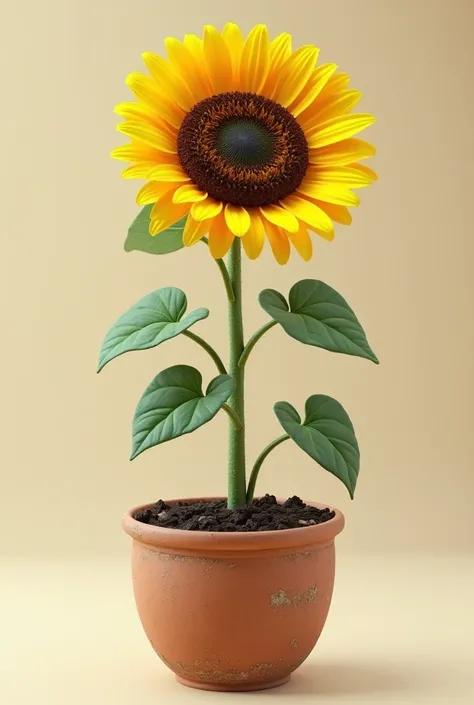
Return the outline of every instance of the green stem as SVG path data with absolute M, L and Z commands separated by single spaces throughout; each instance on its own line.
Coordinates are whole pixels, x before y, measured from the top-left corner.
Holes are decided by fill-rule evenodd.
M 202 347 L 211 357 L 215 363 L 218 369 L 221 374 L 227 374 L 226 368 L 219 355 L 204 339 L 188 330 L 186 330 L 182 334 L 192 340 Z
M 221 259 L 216 259 L 215 261 L 219 268 L 221 273 L 226 290 L 228 301 L 232 304 L 235 300 L 235 296 L 232 285 L 227 268 L 224 261 Z
M 271 451 L 282 443 L 290 438 L 290 436 L 286 434 L 271 442 L 262 452 L 257 459 L 253 467 L 250 477 L 248 485 L 246 500 L 248 505 L 252 502 L 254 495 L 255 488 L 261 466 Z
M 233 289 L 228 270 L 225 263 L 223 259 L 216 259 L 215 261 L 220 271 L 226 290 L 228 301 L 232 303 L 235 301 L 235 297 Z M 207 237 L 203 237 L 201 241 L 208 246 L 208 241 Z
M 252 336 L 247 343 L 239 360 L 239 367 L 243 368 L 245 365 L 250 353 L 260 338 L 278 322 L 275 321 L 269 321 L 264 325 L 255 333 Z
M 242 423 L 240 419 L 234 411 L 229 405 L 225 403 L 222 407 L 222 408 L 228 415 L 232 421 L 234 425 L 234 428 L 238 431 L 242 429 Z
M 229 302 L 229 340 L 230 354 L 229 373 L 234 378 L 235 389 L 229 400 L 228 405 L 241 421 L 242 425 L 240 430 L 236 429 L 233 424 L 229 425 L 228 485 L 228 502 L 227 506 L 231 509 L 244 505 L 246 501 L 245 441 L 244 400 L 244 371 L 238 364 L 244 348 L 242 301 L 241 248 L 240 238 L 236 238 L 229 252 L 228 271 L 235 298 L 235 302 Z

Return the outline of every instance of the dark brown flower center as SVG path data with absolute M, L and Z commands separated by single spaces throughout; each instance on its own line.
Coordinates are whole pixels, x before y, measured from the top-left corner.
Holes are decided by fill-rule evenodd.
M 186 116 L 178 133 L 178 155 L 184 170 L 196 185 L 215 199 L 247 207 L 261 206 L 273 204 L 294 192 L 302 182 L 308 166 L 308 146 L 302 129 L 289 111 L 275 102 L 257 94 L 241 92 L 219 94 L 199 102 Z

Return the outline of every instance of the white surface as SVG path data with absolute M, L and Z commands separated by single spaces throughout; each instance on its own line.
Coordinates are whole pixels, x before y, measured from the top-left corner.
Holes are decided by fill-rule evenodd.
M 101 559 L 93 562 L 73 561 L 8 560 L 1 563 L 0 602 L 0 704 L 7 705 L 154 705 L 158 703 L 252 703 L 257 698 L 274 698 L 275 703 L 372 704 L 414 705 L 432 703 L 472 705 L 474 701 L 474 556 L 442 557 L 423 556 L 397 557 L 339 555 L 336 586 L 332 609 L 322 637 L 311 656 L 288 685 L 276 690 L 250 694 L 211 694 L 180 687 L 152 651 L 142 631 L 133 604 L 128 559 Z

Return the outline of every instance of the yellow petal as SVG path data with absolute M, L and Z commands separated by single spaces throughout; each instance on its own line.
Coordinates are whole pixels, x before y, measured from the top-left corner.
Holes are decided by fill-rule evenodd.
M 273 92 L 271 97 L 277 102 L 287 108 L 295 100 L 306 85 L 313 72 L 319 51 L 315 46 L 303 46 L 292 54 L 284 63 L 278 73 Z
M 376 172 L 372 169 L 364 165 L 360 164 L 350 164 L 350 168 L 357 171 L 361 174 L 366 176 L 371 182 L 378 180 L 378 176 Z
M 288 59 L 291 54 L 291 35 L 287 33 L 282 33 L 273 40 L 270 44 L 270 66 L 266 82 L 261 93 L 267 97 L 271 97 L 279 71 L 284 62 Z
M 133 143 L 131 144 L 125 144 L 113 149 L 110 154 L 114 158 L 121 161 L 135 162 L 148 161 L 154 161 L 158 151 L 146 145 L 139 143 Z
M 150 226 L 149 231 L 151 236 L 156 236 L 167 229 L 178 221 L 186 215 L 187 211 L 183 210 L 183 206 L 181 206 L 179 211 L 175 211 L 171 213 L 167 211 L 163 213 L 161 218 L 157 218 L 150 221 Z
M 117 105 L 114 109 L 115 113 L 128 120 L 135 121 L 139 121 L 159 126 L 160 129 L 168 131 L 171 135 L 177 135 L 177 130 L 175 128 L 159 118 L 158 113 L 158 108 L 154 109 L 147 105 L 142 103 L 128 102 L 124 102 Z
M 296 233 L 299 228 L 298 220 L 293 214 L 281 207 L 276 205 L 270 205 L 268 206 L 260 207 L 260 212 L 265 218 L 265 219 L 278 226 L 283 228 L 289 232 Z
M 191 34 L 187 34 L 184 38 L 183 44 L 189 51 L 193 57 L 195 70 L 200 82 L 201 88 L 199 89 L 209 96 L 213 94 L 210 78 L 208 74 L 204 51 L 204 44 L 202 39 L 195 35 Z
M 219 259 L 225 256 L 231 247 L 234 240 L 234 235 L 227 226 L 222 213 L 220 213 L 217 217 L 213 219 L 210 226 L 208 243 L 211 254 L 215 259 Z
M 233 78 L 232 66 L 229 52 L 225 41 L 222 35 L 212 26 L 206 25 L 204 29 L 204 53 L 207 69 L 214 93 L 219 93 L 228 91 L 232 84 Z
M 184 118 L 185 113 L 177 104 L 167 98 L 159 88 L 157 83 L 153 78 L 137 73 L 132 73 L 126 78 L 126 83 L 139 100 L 151 108 L 156 110 L 160 117 L 165 120 L 176 128 L 179 128 Z
M 183 233 L 183 242 L 185 246 L 192 246 L 201 240 L 206 234 L 209 228 L 209 221 L 204 221 L 200 222 L 193 219 L 190 214 L 187 219 Z
M 240 66 L 241 57 L 244 44 L 244 39 L 240 28 L 234 23 L 227 23 L 225 26 L 222 34 L 227 46 L 231 60 L 233 73 L 233 80 L 234 86 L 238 86 Z
M 192 184 L 184 184 L 177 189 L 174 194 L 173 199 L 173 203 L 177 204 L 186 203 L 193 203 L 197 202 L 202 201 L 207 198 L 208 194 L 202 191 Z
M 304 223 L 308 225 L 311 229 L 315 228 L 318 232 L 325 233 L 328 237 L 328 239 L 332 239 L 334 232 L 333 224 L 328 216 L 320 208 L 303 197 L 295 196 L 288 196 L 282 201 L 282 205 Z
M 212 90 L 207 76 L 199 58 L 189 47 L 174 38 L 166 38 L 165 43 L 166 49 L 174 71 L 181 77 L 191 92 L 196 101 L 200 101 L 212 95 Z
M 161 198 L 153 207 L 150 214 L 150 234 L 154 236 L 165 230 L 179 220 L 189 212 L 189 205 L 176 205 L 172 203 L 172 197 L 173 191 L 170 191 Z
M 225 208 L 225 220 L 229 229 L 235 236 L 242 237 L 250 229 L 250 217 L 249 213 L 245 208 L 228 203 Z
M 306 85 L 297 98 L 288 108 L 295 118 L 302 113 L 306 108 L 314 102 L 331 76 L 337 68 L 337 64 L 323 64 L 314 70 Z
M 362 171 L 352 166 L 341 166 L 337 167 L 310 167 L 307 171 L 304 179 L 298 190 L 306 193 L 305 189 L 307 185 L 322 184 L 337 184 L 351 188 L 361 188 L 370 185 L 374 179 Z
M 304 192 L 300 187 L 299 193 L 309 196 L 313 199 L 324 201 L 338 205 L 349 206 L 358 206 L 360 202 L 359 197 L 346 187 L 335 184 L 306 184 Z
M 125 82 L 140 101 L 151 107 L 155 107 L 158 96 L 158 91 L 156 83 L 152 78 L 136 72 L 133 72 L 128 75 Z
M 152 125 L 141 122 L 124 121 L 117 126 L 118 131 L 139 142 L 142 142 L 160 151 L 168 153 L 177 154 L 177 141 L 176 137 L 172 137 L 168 132 L 162 131 Z
M 290 245 L 287 232 L 267 221 L 265 225 L 265 231 L 274 256 L 277 262 L 281 265 L 286 264 L 290 256 Z
M 121 177 L 125 179 L 132 179 L 136 178 L 143 179 L 147 178 L 148 174 L 155 166 L 155 162 L 146 162 L 146 161 L 126 168 L 121 174 Z
M 190 181 L 190 179 L 179 164 L 171 164 L 163 163 L 158 165 L 149 173 L 149 178 L 157 181 L 180 182 Z
M 288 236 L 293 245 L 304 261 L 308 261 L 312 258 L 313 250 L 312 241 L 307 229 L 306 225 L 300 222 L 298 232 L 294 233 L 289 233 Z
M 204 57 L 203 42 L 201 38 L 196 35 L 192 34 L 185 34 L 183 42 L 184 46 L 190 51 L 196 61 L 202 66 L 204 65 Z
M 191 208 L 191 214 L 194 219 L 198 221 L 203 221 L 216 216 L 223 210 L 223 203 L 208 196 L 205 200 L 193 204 Z
M 339 92 L 346 88 L 350 81 L 349 74 L 340 72 L 334 75 L 330 78 L 321 94 L 323 95 L 327 95 Z
M 157 202 L 159 200 L 166 194 L 171 191 L 173 193 L 176 188 L 177 184 L 173 184 L 168 182 L 161 182 L 151 181 L 143 186 L 139 191 L 136 198 L 137 205 L 146 205 Z
M 333 145 L 317 149 L 309 149 L 309 158 L 310 164 L 321 166 L 341 166 L 351 164 L 360 160 L 372 157 L 376 154 L 376 149 L 372 144 L 356 138 L 343 140 Z
M 166 99 L 170 99 L 179 105 L 183 110 L 187 112 L 193 107 L 196 102 L 192 94 L 184 82 L 178 74 L 172 70 L 171 63 L 162 57 L 150 52 L 146 52 L 142 54 L 142 58 L 146 66 L 155 80 L 159 91 Z
M 249 212 L 251 220 L 250 227 L 246 234 L 242 238 L 242 244 L 247 255 L 252 260 L 258 258 L 263 248 L 265 239 L 265 231 L 263 223 L 258 211 L 258 209 L 251 209 Z
M 133 102 L 123 102 L 118 104 L 114 108 L 114 112 L 119 115 L 127 119 L 141 118 L 145 121 L 152 121 L 156 113 L 149 107 L 145 105 Z
M 305 133 L 309 148 L 318 148 L 333 144 L 351 137 L 357 133 L 371 125 L 375 122 L 375 117 L 369 114 L 351 114 L 330 119 Z
M 184 38 L 183 44 L 189 51 L 193 57 L 195 64 L 196 71 L 200 77 L 201 87 L 207 94 L 212 94 L 212 89 L 207 70 L 204 54 L 203 40 L 197 36 L 192 34 L 187 34 Z
M 304 127 L 311 122 L 313 115 L 319 111 L 321 104 L 338 94 L 349 84 L 350 80 L 349 76 L 344 73 L 338 73 L 331 76 L 322 90 L 316 102 L 308 106 L 298 117 L 298 122 Z
M 350 213 L 346 207 L 325 202 L 319 201 L 315 201 L 316 205 L 317 205 L 334 221 L 338 223 L 346 226 L 352 224 L 352 217 Z
M 261 24 L 255 26 L 251 31 L 245 41 L 242 53 L 240 67 L 240 90 L 259 93 L 263 87 L 267 78 L 270 64 L 270 48 L 267 27 Z
M 204 52 L 203 43 L 202 39 L 195 34 L 185 34 L 183 41 L 184 46 L 189 50 L 194 57 L 204 61 Z
M 321 101 L 321 105 L 320 110 L 315 112 L 311 118 L 305 125 L 305 130 L 309 131 L 318 125 L 332 118 L 346 114 L 352 110 L 359 101 L 362 95 L 361 91 L 353 90 L 348 90 L 328 97 L 325 101 Z
M 270 54 L 272 70 L 275 69 L 279 69 L 291 54 L 292 43 L 290 34 L 285 32 L 277 36 L 270 44 Z

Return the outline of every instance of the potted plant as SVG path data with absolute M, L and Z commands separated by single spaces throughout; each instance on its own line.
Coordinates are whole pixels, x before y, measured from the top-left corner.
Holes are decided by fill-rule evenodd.
M 182 683 L 198 688 L 220 690 L 255 690 L 283 684 L 312 651 L 326 620 L 334 582 L 334 539 L 345 523 L 341 512 L 324 504 L 293 498 L 277 501 L 274 496 L 253 497 L 262 462 L 282 443 L 291 441 L 344 483 L 353 498 L 359 469 L 359 450 L 351 419 L 338 401 L 317 392 L 308 397 L 302 414 L 287 400 L 273 406 L 282 431 L 261 453 L 247 473 L 245 445 L 244 373 L 255 344 L 274 327 L 273 335 L 286 334 L 301 343 L 378 362 L 357 318 L 343 297 L 328 285 L 312 277 L 295 283 L 287 297 L 275 290 L 263 290 L 258 300 L 269 318 L 263 327 L 248 338 L 244 336 L 242 309 L 242 250 L 251 261 L 259 256 L 267 240 L 278 264 L 286 264 L 292 247 L 308 262 L 312 255 L 311 232 L 331 241 L 335 222 L 346 226 L 352 221 L 347 207 L 360 203 L 353 190 L 373 183 L 376 173 L 359 162 L 376 153 L 372 145 L 353 136 L 374 122 L 372 115 L 351 113 L 361 94 L 347 87 L 350 78 L 331 63 L 317 66 L 318 48 L 308 45 L 292 51 L 290 34 L 284 33 L 270 41 L 265 25 L 255 26 L 245 39 L 236 24 L 228 23 L 221 32 L 206 25 L 203 38 L 166 39 L 167 59 L 148 52 L 142 56 L 150 75 L 133 73 L 126 80 L 138 101 L 120 104 L 115 111 L 124 119 L 117 128 L 132 141 L 112 151 L 115 158 L 131 162 L 122 177 L 144 179 L 136 200 L 143 208 L 129 230 L 125 249 L 163 255 L 200 242 L 206 244 L 222 275 L 229 305 L 229 364 L 197 333 L 199 321 L 210 315 L 205 307 L 188 312 L 185 292 L 171 286 L 146 295 L 119 318 L 106 335 L 100 354 L 99 370 L 120 354 L 155 347 L 178 335 L 185 335 L 210 354 L 218 373 L 204 388 L 200 370 L 182 364 L 159 371 L 139 400 L 132 425 L 132 459 L 152 447 L 194 431 L 222 411 L 229 416 L 228 497 L 185 498 L 157 502 L 128 511 L 122 526 L 133 539 L 133 583 L 139 614 L 152 647 Z

